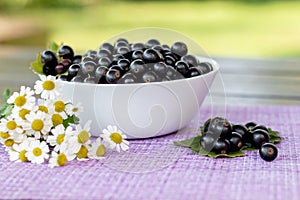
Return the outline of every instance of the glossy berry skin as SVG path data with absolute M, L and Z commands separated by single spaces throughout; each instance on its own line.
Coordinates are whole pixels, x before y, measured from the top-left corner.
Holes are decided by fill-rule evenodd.
M 179 61 L 175 63 L 175 69 L 179 72 L 185 77 L 188 78 L 190 75 L 189 67 L 187 63 L 183 61 Z
M 157 64 L 156 62 L 153 66 L 153 71 L 154 71 L 160 76 L 164 76 L 167 71 L 167 65 L 163 62 L 158 62 Z
M 95 59 L 94 58 L 89 56 L 85 56 L 82 60 L 83 63 L 90 61 L 95 62 Z
M 122 71 L 126 72 L 129 71 L 130 67 L 130 63 L 131 64 L 129 60 L 127 59 L 122 59 L 118 60 L 117 64 L 122 70 Z
M 102 44 L 99 49 L 105 49 L 110 51 L 111 52 L 115 51 L 114 50 L 114 49 L 113 45 L 107 42 L 106 42 Z
M 73 60 L 74 55 L 74 51 L 73 50 L 70 46 L 66 45 L 63 45 L 58 49 L 58 53 L 60 57 L 67 59 Z
M 113 54 L 112 63 L 113 64 L 117 64 L 118 60 L 123 59 L 125 59 L 124 55 L 120 54 L 115 54 L 114 56 Z
M 68 81 L 68 75 L 63 74 L 59 76 L 59 80 L 66 81 Z
M 204 132 L 207 132 L 209 127 L 210 121 L 211 123 L 211 118 L 207 119 L 204 123 L 203 128 L 204 128 Z
M 100 49 L 98 52 L 97 56 L 100 58 L 105 57 L 111 58 L 112 57 L 111 53 L 112 54 L 109 50 L 105 49 Z
M 58 63 L 58 61 L 56 55 L 53 51 L 50 50 L 46 50 L 42 52 L 41 55 L 41 60 L 44 66 L 45 65 L 49 67 L 53 67 L 54 68 Z
M 129 43 L 127 39 L 123 38 L 118 38 L 115 43 L 115 44 L 119 42 L 123 42 L 128 44 Z
M 93 61 L 90 61 L 83 63 L 81 69 L 82 73 L 85 75 L 90 74 L 90 75 L 94 74 L 96 67 L 96 63 L 92 62 Z
M 138 59 L 136 60 L 135 60 L 131 63 L 130 68 L 130 72 L 136 75 L 139 74 L 141 74 L 145 72 L 146 71 L 146 67 L 144 62 L 142 60 Z
M 270 140 L 269 134 L 266 131 L 262 130 L 257 130 L 253 132 L 252 131 L 251 138 L 251 142 L 254 147 L 259 148 L 265 143 L 268 143 Z
M 155 63 L 160 61 L 164 59 L 161 58 L 163 58 L 161 54 L 157 51 L 153 49 L 146 49 L 143 53 L 143 61 L 146 63 Z
M 133 51 L 142 50 L 146 48 L 144 44 L 142 43 L 135 43 L 131 45 L 132 52 Z
M 153 49 L 154 49 L 159 52 L 162 53 L 164 52 L 164 48 L 160 45 L 156 45 L 151 47 Z
M 84 83 L 88 83 L 95 84 L 98 82 L 96 78 L 94 77 L 86 77 L 83 81 Z
M 277 147 L 273 144 L 270 143 L 266 143 L 262 145 L 259 151 L 260 157 L 264 160 L 270 162 L 276 159 L 278 155 L 278 151 Z
M 230 146 L 230 150 L 233 151 L 237 151 L 241 149 L 243 147 L 244 143 L 242 137 L 239 133 L 235 132 L 232 132 L 231 138 L 229 138 Z
M 166 55 L 164 58 L 164 62 L 168 65 L 173 66 L 175 66 L 176 60 L 174 57 L 170 55 Z
M 197 66 L 197 67 L 202 73 L 203 74 L 209 73 L 209 72 L 213 70 L 213 68 L 211 64 L 206 62 L 202 62 L 204 63 L 199 63 Z
M 189 67 L 197 66 L 198 64 L 198 60 L 194 55 L 188 54 L 184 56 L 180 59 L 183 61 L 187 63 L 188 63 Z
M 61 74 L 65 73 L 68 69 L 69 68 L 62 63 L 58 63 L 58 64 L 55 68 L 56 74 Z
M 217 154 L 227 154 L 229 152 L 230 144 L 228 142 L 221 138 L 218 138 L 213 147 L 213 151 Z
M 78 75 L 74 77 L 71 79 L 71 82 L 78 82 L 82 83 L 85 77 L 81 76 L 82 75 Z
M 141 59 L 143 59 L 143 51 L 141 50 L 135 50 L 134 52 L 133 50 L 132 56 L 132 60 Z
M 106 75 L 107 71 L 109 70 L 108 67 L 104 66 L 98 66 L 95 71 L 95 76 L 96 78 L 100 78 Z
M 142 79 L 144 83 L 156 82 L 158 79 L 158 77 L 156 73 L 152 71 L 149 71 L 147 72 L 142 75 Z
M 119 70 L 115 69 L 109 69 L 107 73 L 106 74 L 106 79 L 107 83 L 114 84 L 118 82 L 118 81 L 121 77 L 121 72 Z
M 259 130 L 265 130 L 267 133 L 269 131 L 267 127 L 263 125 L 257 125 L 251 129 L 253 131 L 261 129 Z
M 232 128 L 230 122 L 224 118 L 218 117 L 216 117 L 211 120 L 211 121 L 208 128 L 208 131 L 212 132 L 216 136 L 218 136 L 222 138 L 226 138 L 227 139 L 231 137 L 232 132 Z
M 156 39 L 150 39 L 146 42 L 146 46 L 149 47 L 147 48 L 155 46 L 156 45 L 160 45 L 160 42 Z
M 101 66 L 107 66 L 111 65 L 112 62 L 110 58 L 108 57 L 101 57 L 100 59 L 99 57 L 98 64 Z
M 171 47 L 171 51 L 176 54 L 180 56 L 183 56 L 187 54 L 188 50 L 187 45 L 185 43 L 181 42 L 175 42 Z
M 200 68 L 194 67 L 190 67 L 189 70 L 189 77 L 194 77 L 198 76 L 202 74 L 201 70 L 198 69 Z
M 125 47 L 130 48 L 130 47 L 128 43 L 129 42 L 121 41 L 117 41 L 114 46 L 114 52 L 116 53 L 119 48 L 121 47 Z
M 123 54 L 123 55 L 128 53 L 129 51 L 130 53 L 130 48 L 126 46 L 127 47 L 123 46 L 125 47 L 121 47 L 116 50 L 116 53 L 119 54 Z
M 79 64 L 73 64 L 69 67 L 68 71 L 68 75 L 72 76 L 73 77 L 77 75 L 79 70 L 81 69 L 79 68 L 81 68 Z
M 126 73 L 118 82 L 118 84 L 128 84 L 137 83 L 137 79 L 135 75 L 131 73 Z
M 167 77 L 171 80 L 183 79 L 184 78 L 182 74 L 178 72 L 171 66 L 167 65 L 166 77 Z
M 236 132 L 240 134 L 245 142 L 250 140 L 250 133 L 248 131 L 247 127 L 241 124 L 236 124 L 232 126 L 232 132 Z
M 50 67 L 46 65 L 44 65 L 43 68 L 43 73 L 47 75 L 49 75 L 56 76 L 57 74 L 55 70 L 56 65 L 55 67 Z
M 75 64 L 80 64 L 82 60 L 82 55 L 75 55 L 73 58 L 73 59 L 72 63 Z
M 212 134 L 208 133 L 204 133 L 200 138 L 200 146 L 201 146 L 203 150 L 210 152 L 213 148 L 216 141 L 216 137 L 215 139 Z
M 257 124 L 254 122 L 249 122 L 244 125 L 250 130 L 256 126 Z

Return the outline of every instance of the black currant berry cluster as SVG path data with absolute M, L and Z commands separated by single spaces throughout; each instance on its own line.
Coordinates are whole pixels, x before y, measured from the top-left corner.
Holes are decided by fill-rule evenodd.
M 104 43 L 100 46 L 98 51 L 94 50 L 87 51 L 81 62 L 72 64 L 68 69 L 68 73 L 60 76 L 60 79 L 73 82 L 79 82 L 99 84 L 119 84 L 140 83 L 157 82 L 174 80 L 193 77 L 207 73 L 213 70 L 213 68 L 211 64 L 207 62 L 200 62 L 197 57 L 188 53 L 188 48 L 186 44 L 182 42 L 175 42 L 170 48 L 168 45 L 162 44 L 157 39 L 151 39 L 144 43 L 129 43 L 125 38 L 119 38 L 113 45 L 109 43 Z
M 70 46 L 66 45 L 62 45 L 58 50 L 58 54 L 52 50 L 46 50 L 41 53 L 41 59 L 43 67 L 43 74 L 55 76 L 57 75 L 66 73 L 71 65 L 73 64 L 77 64 L 81 63 L 82 57 L 82 55 L 74 55 L 74 51 L 73 50 Z
M 260 157 L 266 161 L 272 161 L 276 158 L 278 154 L 278 150 L 274 144 L 270 143 L 270 139 L 269 132 L 268 128 L 262 125 L 258 125 L 254 122 L 250 122 L 244 125 L 240 124 L 232 125 L 227 119 L 220 117 L 215 117 L 215 118 L 207 120 L 204 125 L 204 133 L 200 138 L 200 145 L 203 149 L 207 151 L 211 151 L 211 150 L 217 154 L 227 154 L 231 152 L 239 151 L 245 144 L 249 144 L 253 147 L 259 149 Z

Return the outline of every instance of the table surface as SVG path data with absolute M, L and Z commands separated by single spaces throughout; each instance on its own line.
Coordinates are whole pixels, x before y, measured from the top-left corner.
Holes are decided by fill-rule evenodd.
M 131 141 L 131 148 L 129 152 L 118 154 L 110 153 L 104 161 L 73 162 L 62 168 L 49 169 L 46 165 L 35 165 L 28 163 L 10 163 L 3 147 L 0 147 L 0 179 L 1 185 L 0 198 L 23 199 L 31 198 L 44 199 L 190 199 L 300 199 L 300 138 L 298 132 L 300 125 L 300 60 L 294 59 L 253 59 L 231 58 L 215 58 L 221 66 L 220 74 L 210 91 L 216 111 L 226 105 L 226 116 L 235 123 L 244 123 L 251 120 L 259 122 L 279 131 L 284 138 L 278 146 L 280 154 L 274 162 L 265 162 L 260 159 L 257 151 L 246 152 L 247 156 L 238 158 L 230 159 L 223 158 L 215 159 L 199 156 L 186 149 L 173 146 L 171 142 L 195 135 L 200 124 L 211 115 L 211 100 L 206 100 L 201 108 L 201 115 L 197 116 L 187 127 L 177 133 L 157 138 Z M 0 47 L 0 91 L 9 88 L 16 91 L 22 85 L 33 86 L 37 78 L 28 68 L 30 61 L 34 60 L 36 53 L 41 49 Z

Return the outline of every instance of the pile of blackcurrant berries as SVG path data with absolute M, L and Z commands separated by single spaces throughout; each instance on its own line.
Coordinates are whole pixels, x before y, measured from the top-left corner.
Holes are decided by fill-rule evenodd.
M 73 50 L 68 46 L 64 45 L 59 49 L 58 53 L 62 60 L 58 62 L 54 52 L 48 50 L 43 52 L 41 56 L 44 66 L 44 74 L 55 75 L 60 74 L 59 78 L 65 81 L 91 83 L 100 84 L 117 84 L 142 83 L 167 81 L 193 77 L 207 73 L 213 70 L 211 63 L 206 62 L 202 62 L 195 56 L 188 53 L 188 48 L 186 44 L 182 42 L 176 42 L 170 47 L 165 44 L 161 44 L 157 39 L 151 39 L 144 43 L 129 43 L 125 38 L 120 38 L 113 44 L 107 42 L 100 45 L 99 50 L 91 50 L 87 51 L 82 59 L 78 56 L 74 56 Z
M 270 139 L 269 132 L 268 128 L 262 125 L 258 125 L 254 122 L 250 122 L 244 125 L 238 124 L 232 125 L 227 119 L 220 117 L 215 117 L 215 118 L 207 120 L 204 125 L 204 132 L 200 138 L 200 145 L 204 150 L 208 151 L 212 151 L 218 154 L 227 154 L 230 152 L 239 151 L 246 143 L 251 144 L 252 147 L 259 149 L 259 153 L 262 159 L 266 161 L 272 161 L 276 158 L 278 154 L 278 150 L 274 144 L 270 143 Z
M 46 50 L 41 53 L 41 59 L 43 67 L 43 73 L 46 75 L 50 75 L 54 76 L 66 73 L 69 69 L 71 65 L 81 63 L 82 57 L 82 55 L 74 55 L 74 51 L 73 50 L 70 46 L 66 45 L 63 45 L 59 48 L 57 53 L 52 50 Z

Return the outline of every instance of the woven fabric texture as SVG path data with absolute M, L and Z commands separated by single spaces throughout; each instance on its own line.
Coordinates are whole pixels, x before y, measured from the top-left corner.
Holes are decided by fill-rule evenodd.
M 107 158 L 101 161 L 93 160 L 84 162 L 74 161 L 64 167 L 51 169 L 45 165 L 37 165 L 29 163 L 18 163 L 10 162 L 4 148 L 0 147 L 0 181 L 1 185 L 0 194 L 0 199 L 170 199 L 174 200 L 179 199 L 265 199 L 300 199 L 300 106 L 258 106 L 254 107 L 228 107 L 226 111 L 226 117 L 235 123 L 244 123 L 248 121 L 255 121 L 270 127 L 275 130 L 279 131 L 284 138 L 281 143 L 277 145 L 279 149 L 279 156 L 274 162 L 265 162 L 259 156 L 258 151 L 246 152 L 247 156 L 232 159 L 224 158 L 213 159 L 197 155 L 184 148 L 173 146 L 173 141 L 187 138 L 195 135 L 200 124 L 204 122 L 211 114 L 210 108 L 206 107 L 201 108 L 201 114 L 185 129 L 173 134 L 156 138 L 130 141 L 130 151 L 121 154 L 113 153 L 108 153 Z

